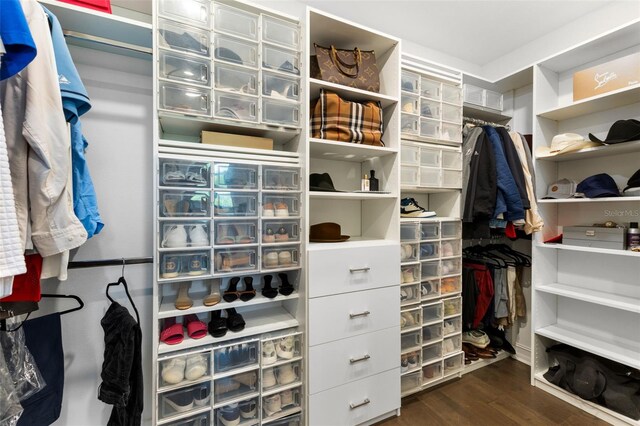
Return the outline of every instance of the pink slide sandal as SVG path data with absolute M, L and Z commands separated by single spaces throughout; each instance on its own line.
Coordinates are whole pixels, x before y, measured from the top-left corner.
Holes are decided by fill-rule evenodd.
M 160 335 L 160 341 L 165 343 L 169 345 L 173 345 L 178 344 L 182 342 L 184 338 L 184 332 L 182 324 L 176 323 L 176 318 L 169 318 L 164 321 L 164 328 Z
M 187 333 L 190 338 L 195 339 L 199 339 L 205 337 L 208 333 L 206 324 L 200 320 L 195 314 L 189 314 L 184 319 L 187 329 Z

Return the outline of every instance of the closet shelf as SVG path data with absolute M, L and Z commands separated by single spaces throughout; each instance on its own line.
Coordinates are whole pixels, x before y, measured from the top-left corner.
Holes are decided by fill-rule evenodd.
M 302 411 L 302 407 L 292 407 L 294 408 L 285 409 L 270 417 L 263 417 L 262 420 L 262 425 L 270 424 L 272 422 L 290 415 L 298 413 Z
M 577 203 L 600 203 L 607 202 L 605 203 L 618 202 L 636 202 L 640 201 L 640 196 L 622 196 L 620 197 L 614 197 L 592 198 L 580 198 L 558 199 L 539 199 L 538 202 L 540 204 L 554 204 Z
M 185 310 L 179 310 L 175 308 L 175 297 L 163 297 L 158 313 L 159 319 L 181 316 L 191 314 L 197 314 L 217 310 L 231 308 L 237 308 L 260 305 L 271 303 L 278 303 L 287 300 L 295 299 L 299 298 L 299 294 L 295 292 L 288 296 L 284 296 L 279 294 L 274 298 L 265 298 L 258 289 L 254 298 L 246 302 L 239 300 L 232 302 L 228 302 L 221 300 L 218 304 L 211 306 L 204 306 L 203 299 L 210 293 L 206 292 L 202 292 L 189 294 L 189 296 L 194 302 L 193 307 Z
M 550 284 L 536 285 L 535 289 L 540 292 L 547 293 L 595 304 L 609 307 L 617 309 L 636 313 L 640 313 L 640 299 L 631 297 L 618 295 L 601 291 L 593 290 L 576 286 L 558 283 L 552 283 Z
M 431 187 L 407 186 L 401 186 L 401 192 L 413 193 L 432 194 L 439 193 L 456 192 L 460 192 L 462 188 L 456 187 L 437 187 L 439 188 Z
M 362 200 L 362 201 L 374 199 L 390 199 L 394 200 L 397 199 L 397 195 L 392 193 L 378 193 L 356 192 L 332 192 L 314 191 L 310 191 L 309 194 L 310 199 L 331 200 Z
M 463 103 L 463 116 L 501 124 L 505 124 L 510 121 L 512 117 L 504 115 L 501 111 L 481 106 L 468 103 Z
M 640 83 L 632 86 L 627 87 L 610 92 L 590 98 L 574 102 L 568 105 L 555 108 L 544 111 L 538 114 L 538 116 L 558 121 L 564 120 L 611 109 L 635 103 L 640 99 Z
M 573 251 L 594 253 L 619 256 L 623 256 L 640 258 L 640 252 L 635 252 L 627 250 L 607 249 L 603 248 L 575 246 L 571 245 L 548 243 L 536 243 L 536 246 L 545 249 L 553 249 Z
M 362 236 L 356 237 L 352 236 L 349 240 L 337 243 L 332 243 L 310 242 L 307 246 L 307 251 L 317 251 L 350 248 L 369 248 L 373 247 L 394 245 L 399 247 L 398 241 L 394 240 L 377 239 L 373 238 L 361 237 Z
M 325 81 L 313 78 L 309 78 L 309 99 L 312 101 L 320 97 L 320 89 L 325 89 L 336 93 L 345 100 L 361 102 L 368 101 L 379 101 L 382 105 L 383 109 L 389 106 L 396 104 L 398 101 L 397 97 L 390 96 L 379 93 L 364 90 Z
M 158 350 L 158 354 L 162 354 L 175 351 L 194 348 L 198 347 L 251 336 L 296 327 L 298 326 L 298 321 L 288 312 L 283 308 L 268 307 L 268 308 L 241 313 L 246 323 L 244 330 L 237 332 L 228 331 L 224 337 L 219 338 L 215 338 L 209 334 L 203 338 L 199 339 L 192 339 L 185 336 L 184 341 L 176 345 L 169 345 L 165 343 L 159 343 Z
M 310 158 L 329 160 L 360 162 L 398 153 L 398 149 L 394 148 L 335 141 L 313 138 L 309 138 Z
M 597 158 L 630 153 L 636 153 L 640 154 L 640 140 L 610 145 L 606 145 L 583 149 L 578 151 L 549 157 L 537 158 L 536 161 L 557 162 L 561 162 Z
M 557 324 L 552 325 L 540 328 L 535 331 L 536 334 L 552 339 L 620 363 L 636 368 L 640 368 L 640 344 L 629 340 L 623 341 L 610 342 L 595 336 L 592 329 L 579 330 L 575 328 L 570 328 Z

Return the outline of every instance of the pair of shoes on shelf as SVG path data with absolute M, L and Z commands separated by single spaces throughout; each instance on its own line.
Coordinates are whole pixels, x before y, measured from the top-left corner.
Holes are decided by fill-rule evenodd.
M 229 282 L 229 286 L 227 290 L 223 294 L 223 299 L 227 302 L 233 302 L 239 298 L 241 301 L 246 302 L 254 298 L 256 294 L 256 291 L 253 287 L 253 277 L 247 276 L 242 278 L 243 280 L 245 289 L 238 291 L 237 288 L 240 281 L 240 277 L 232 277 Z
M 277 367 L 269 368 L 263 370 L 263 380 L 262 384 L 264 389 L 268 389 L 277 385 L 286 385 L 294 382 L 299 379 L 293 367 L 293 364 L 289 363 Z
M 225 426 L 236 426 L 241 423 L 241 419 L 252 419 L 256 417 L 257 411 L 257 402 L 253 399 L 242 401 L 224 406 L 217 410 L 217 415 L 220 422 Z
M 271 227 L 267 227 L 264 232 L 262 236 L 262 242 L 267 243 L 284 242 L 289 241 L 289 234 L 287 230 L 284 226 L 278 228 L 276 233 Z
M 206 356 L 201 353 L 191 355 L 175 357 L 161 362 L 161 376 L 164 382 L 165 383 L 170 385 L 177 384 L 185 380 L 192 381 L 204 376 L 208 371 L 208 364 Z
M 291 389 L 263 398 L 263 407 L 266 417 L 270 417 L 279 412 L 284 408 L 295 404 L 293 391 Z
M 179 283 L 179 290 L 174 305 L 179 310 L 185 310 L 191 308 L 193 305 L 193 301 L 188 293 L 190 286 L 189 282 Z M 211 282 L 209 294 L 203 299 L 203 304 L 206 306 L 213 306 L 220 302 L 221 299 L 220 294 L 220 284 L 219 279 L 215 279 Z
M 160 341 L 169 345 L 173 345 L 181 343 L 184 339 L 184 328 L 186 327 L 188 336 L 193 339 L 200 339 L 207 335 L 207 326 L 194 314 L 184 316 L 183 321 L 184 325 L 176 322 L 176 317 L 168 318 L 164 321 L 164 326 L 160 336 Z
M 209 246 L 209 236 L 204 224 L 186 225 L 176 224 L 178 225 L 171 225 L 167 230 L 166 227 L 163 239 L 161 243 L 161 247 L 166 248 L 199 247 L 204 247 Z
M 193 276 L 202 275 L 208 272 L 208 256 L 204 254 L 195 254 L 187 255 L 183 254 L 179 255 L 175 254 L 164 254 L 161 261 L 160 274 L 161 278 L 167 279 L 171 278 L 175 278 L 181 275 L 186 276 Z
M 293 358 L 295 354 L 295 340 L 294 336 L 287 336 L 273 340 L 265 341 L 262 345 L 262 365 L 270 365 L 274 363 L 279 359 L 289 360 Z
M 293 293 L 294 289 L 293 285 L 289 282 L 287 274 L 283 273 L 279 273 L 278 276 L 280 279 L 281 284 L 279 288 L 273 288 L 272 285 L 273 275 L 265 275 L 263 278 L 264 282 L 261 293 L 264 297 L 271 298 L 275 298 L 278 294 L 278 292 L 284 296 L 288 296 Z
M 406 218 L 427 218 L 436 216 L 436 212 L 428 211 L 420 206 L 418 204 L 414 198 L 403 198 L 401 201 L 401 217 Z
M 210 389 L 208 384 L 204 384 L 192 390 L 180 391 L 173 393 L 169 393 L 163 396 L 165 402 L 177 413 L 182 413 L 190 410 L 196 407 L 203 407 L 210 403 Z
M 222 317 L 222 311 L 220 310 L 212 311 L 211 315 L 211 319 L 208 326 L 208 331 L 212 336 L 217 338 L 225 336 L 228 330 L 234 332 L 238 332 L 243 330 L 246 324 L 242 316 L 233 308 L 225 309 L 228 317 Z
M 470 330 L 462 333 L 462 342 L 467 343 L 477 348 L 484 348 L 488 346 L 490 342 L 488 335 L 484 332 L 480 330 Z
M 265 217 L 289 217 L 289 212 L 288 205 L 283 202 L 271 203 L 273 202 L 268 202 L 263 205 L 262 216 Z

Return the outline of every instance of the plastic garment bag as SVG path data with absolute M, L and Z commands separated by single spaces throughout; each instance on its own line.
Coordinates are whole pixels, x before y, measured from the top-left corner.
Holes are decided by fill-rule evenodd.
M 5 361 L 3 351 L 0 351 L 0 426 L 14 426 L 17 422 L 23 410 L 16 392 L 12 377 Z

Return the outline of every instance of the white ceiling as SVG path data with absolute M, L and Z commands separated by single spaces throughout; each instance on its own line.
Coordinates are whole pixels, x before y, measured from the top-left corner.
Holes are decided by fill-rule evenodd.
M 425 47 L 439 51 L 481 67 L 528 43 L 533 41 L 597 9 L 615 2 L 631 0 L 412 0 L 273 0 L 265 2 L 274 8 L 289 12 L 292 3 L 303 3 Z M 147 14 L 151 14 L 151 0 L 111 0 L 111 4 Z

